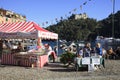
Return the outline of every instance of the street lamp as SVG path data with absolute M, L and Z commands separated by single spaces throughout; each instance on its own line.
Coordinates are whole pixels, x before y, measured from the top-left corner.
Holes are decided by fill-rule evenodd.
M 112 17 L 112 39 L 113 37 L 112 43 L 113 48 L 115 46 L 114 43 L 114 18 L 115 6 L 115 0 L 112 0 L 113 4 L 113 8 Z
M 114 39 L 114 18 L 115 6 L 115 0 L 112 0 L 113 4 L 113 8 L 112 17 L 112 36 Z

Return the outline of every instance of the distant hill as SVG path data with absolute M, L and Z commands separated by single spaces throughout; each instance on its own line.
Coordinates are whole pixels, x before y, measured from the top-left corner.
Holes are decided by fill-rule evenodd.
M 95 36 L 101 35 L 99 36 L 111 37 L 112 35 L 112 14 L 111 14 L 106 18 L 100 21 L 95 20 L 97 19 L 89 18 L 84 18 L 86 19 L 82 18 L 78 19 L 73 18 L 74 14 L 72 15 L 66 20 L 62 20 L 56 24 L 54 25 L 52 25 L 46 28 L 47 29 L 51 31 L 55 32 L 59 34 L 59 39 L 66 39 L 68 41 L 74 41 L 85 40 L 90 41 L 95 39 L 97 37 Z M 114 22 L 115 24 L 114 27 L 115 25 L 114 30 L 115 34 L 114 35 L 115 38 L 120 38 L 120 11 L 118 11 L 118 12 L 114 14 Z
M 113 21 L 112 23 L 113 18 L 112 20 L 113 16 L 111 13 L 108 17 L 98 22 L 100 27 L 99 34 L 100 35 L 102 35 L 108 37 L 112 37 L 112 28 L 113 30 L 112 25 Z M 114 37 L 116 38 L 120 38 L 120 11 L 118 11 L 118 12 L 114 14 Z

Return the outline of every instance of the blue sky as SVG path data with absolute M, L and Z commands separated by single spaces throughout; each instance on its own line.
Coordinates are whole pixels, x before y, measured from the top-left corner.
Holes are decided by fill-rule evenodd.
M 107 17 L 108 17 L 108 15 L 112 13 L 112 0 L 0 0 L 0 7 L 6 9 L 6 10 L 10 10 L 17 13 L 25 15 L 27 17 L 27 21 L 33 21 L 41 25 L 41 27 L 48 27 L 46 26 L 53 24 L 51 23 L 55 23 L 55 21 L 56 17 L 59 21 L 60 17 L 66 18 L 65 15 L 69 16 L 72 15 L 68 12 L 76 13 L 77 14 L 86 12 L 85 13 L 91 18 L 93 18 L 99 20 L 103 19 Z M 119 9 L 120 11 L 120 0 L 115 0 L 115 11 L 116 13 Z M 84 6 L 84 4 L 86 1 L 87 3 Z M 48 24 L 46 24 L 46 21 L 48 21 Z M 72 10 L 76 9 L 76 11 L 74 11 Z M 82 6 L 82 9 L 79 7 Z M 41 24 L 44 23 L 44 25 Z

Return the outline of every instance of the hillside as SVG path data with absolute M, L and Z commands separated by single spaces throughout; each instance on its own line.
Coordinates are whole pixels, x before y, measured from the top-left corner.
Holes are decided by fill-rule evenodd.
M 87 41 L 90 40 L 90 41 L 95 39 L 97 35 L 108 37 L 111 37 L 112 35 L 112 17 L 113 15 L 111 14 L 106 18 L 100 21 L 98 21 L 95 19 L 91 18 L 81 19 L 77 19 L 71 18 L 74 14 L 70 16 L 71 17 L 66 20 L 62 20 L 56 24 L 54 25 L 52 25 L 46 28 L 47 29 L 51 31 L 55 32 L 59 34 L 59 39 L 66 39 L 68 41 L 72 41 L 87 40 Z M 120 11 L 118 11 L 118 12 L 114 14 L 114 37 L 116 38 L 120 38 Z

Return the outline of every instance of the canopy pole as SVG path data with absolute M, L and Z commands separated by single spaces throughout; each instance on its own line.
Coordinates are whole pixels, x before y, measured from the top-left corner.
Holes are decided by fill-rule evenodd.
M 40 46 L 41 39 L 42 38 L 38 37 L 37 44 L 37 46 Z
M 58 60 L 58 47 L 59 49 L 58 42 L 58 38 L 57 41 L 57 62 Z
M 41 42 L 42 41 L 40 37 L 39 36 L 37 40 L 37 44 L 38 52 L 39 50 L 41 54 L 42 50 L 41 52 L 42 49 L 40 48 L 42 47 Z M 37 56 L 37 68 L 39 68 L 40 61 L 39 56 L 38 54 Z
M 40 48 L 41 50 L 42 44 L 41 46 L 41 41 L 42 41 L 40 37 L 38 37 L 37 44 L 38 51 Z

